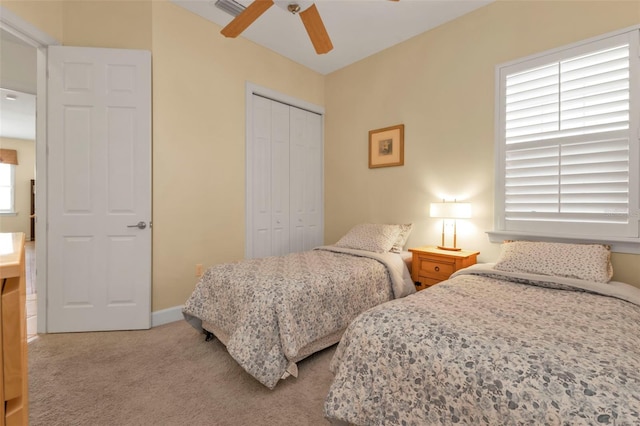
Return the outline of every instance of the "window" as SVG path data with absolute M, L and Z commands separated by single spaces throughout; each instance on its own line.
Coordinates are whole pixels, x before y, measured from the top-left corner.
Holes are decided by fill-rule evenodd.
M 640 241 L 638 228 L 639 210 L 640 65 L 638 41 L 639 31 L 635 30 L 607 36 L 512 63 L 497 68 L 498 88 L 498 120 L 496 142 L 496 233 L 520 235 L 562 237 L 573 239 Z
M 0 163 L 0 213 L 15 213 L 14 202 L 14 190 L 15 166 L 12 164 Z

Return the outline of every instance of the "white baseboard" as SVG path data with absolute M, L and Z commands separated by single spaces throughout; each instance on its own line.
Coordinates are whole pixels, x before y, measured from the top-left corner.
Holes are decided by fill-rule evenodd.
M 152 312 L 151 322 L 151 326 L 154 327 L 184 319 L 182 312 L 183 306 L 177 306 L 169 308 Z

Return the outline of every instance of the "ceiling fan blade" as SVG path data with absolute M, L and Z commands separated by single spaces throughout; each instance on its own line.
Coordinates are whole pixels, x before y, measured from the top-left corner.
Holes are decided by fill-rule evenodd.
M 274 4 L 273 0 L 255 0 L 226 26 L 220 31 L 224 36 L 233 38 L 238 36 L 267 10 Z
M 317 53 L 322 54 L 329 52 L 334 48 L 315 4 L 312 4 L 311 6 L 299 14 L 302 20 L 306 30 Z

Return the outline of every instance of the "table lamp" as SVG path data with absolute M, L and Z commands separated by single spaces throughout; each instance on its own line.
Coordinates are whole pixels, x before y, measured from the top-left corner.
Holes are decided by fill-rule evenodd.
M 430 203 L 430 216 L 436 218 L 442 218 L 442 241 L 438 249 L 447 250 L 458 251 L 461 249 L 456 247 L 457 240 L 456 227 L 456 223 L 457 219 L 470 218 L 471 216 L 471 203 L 445 202 L 444 200 L 440 203 Z M 453 219 L 453 247 L 445 246 L 445 221 Z

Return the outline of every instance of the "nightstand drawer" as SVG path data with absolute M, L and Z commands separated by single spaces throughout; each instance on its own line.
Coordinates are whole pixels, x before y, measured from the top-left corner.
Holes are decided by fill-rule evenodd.
M 419 275 L 426 275 L 432 278 L 441 278 L 441 280 L 447 279 L 455 270 L 455 262 L 443 262 L 432 259 L 420 257 L 419 261 Z
M 418 280 L 421 284 L 421 287 L 426 288 L 442 282 L 444 280 L 439 279 L 435 279 L 431 277 L 423 276 L 425 275 L 420 275 Z

